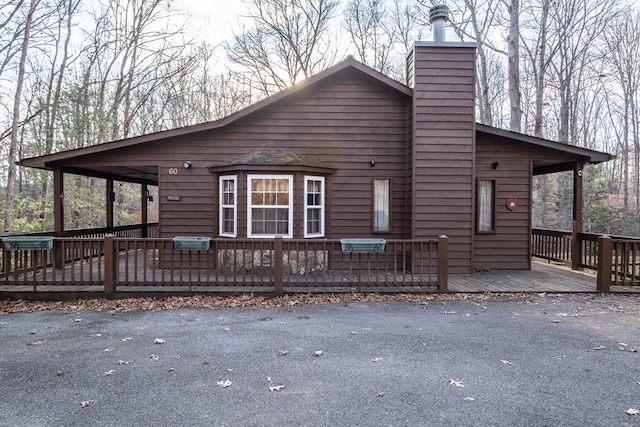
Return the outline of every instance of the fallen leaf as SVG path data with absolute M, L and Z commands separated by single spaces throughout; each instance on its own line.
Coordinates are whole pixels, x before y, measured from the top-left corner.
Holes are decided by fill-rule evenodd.
M 510 361 L 506 360 L 501 360 L 501 363 L 505 365 L 512 365 L 514 364 Z
M 593 350 L 603 350 L 607 348 L 607 347 L 603 345 L 600 345 L 595 347 L 594 346 Z
M 467 401 L 475 401 L 475 398 L 471 397 L 465 397 L 464 400 Z
M 267 376 L 267 379 L 268 383 L 272 383 L 272 380 L 270 376 Z
M 115 372 L 115 370 L 111 369 L 113 370 L 111 370 L 104 372 L 105 377 L 106 376 L 113 375 Z
M 640 414 L 640 410 L 632 408 L 630 408 L 625 412 L 629 415 L 636 415 Z
M 100 333 L 94 333 L 96 334 L 92 334 L 92 336 L 97 337 L 102 337 L 102 334 Z
M 350 334 L 353 335 L 357 335 L 357 332 L 355 331 L 351 331 Z
M 458 380 L 454 379 L 450 379 L 448 382 L 449 385 L 452 385 L 458 387 L 464 387 L 465 385 L 463 381 Z
M 448 315 L 457 313 L 454 311 L 444 311 L 443 314 L 447 314 Z
M 171 367 L 173 368 L 169 368 L 168 371 L 168 372 L 172 372 L 175 371 L 175 368 Z
M 127 342 L 132 340 L 134 338 L 132 337 L 126 337 L 122 339 L 123 342 Z
M 153 355 L 150 356 L 150 360 L 153 361 L 159 361 L 159 356 L 151 354 Z
M 77 323 L 82 322 L 82 319 L 80 318 L 76 318 L 75 321 Z
M 216 382 L 216 386 L 218 386 L 222 388 L 227 388 L 231 386 L 232 384 L 233 383 L 229 380 L 223 380 Z
M 113 348 L 107 348 L 101 351 L 106 352 L 112 351 L 115 349 Z
M 45 341 L 43 340 L 41 341 L 35 341 L 27 343 L 27 345 L 31 346 L 35 346 L 43 344 Z
M 284 385 L 277 385 L 275 386 L 271 386 L 270 385 L 269 390 L 273 392 L 278 392 L 282 391 L 285 387 Z
M 376 396 L 377 397 L 383 397 L 385 394 L 385 392 L 378 392 Z
M 286 350 L 279 350 L 278 353 L 280 356 L 284 356 L 288 354 L 288 351 Z
M 161 338 L 157 338 L 154 340 L 154 344 L 162 344 L 166 343 L 166 340 L 165 340 Z
M 318 357 L 323 355 L 323 350 L 318 350 L 314 352 L 314 356 Z
M 373 357 L 372 362 L 378 362 L 383 359 L 381 358 L 374 358 Z
M 86 401 L 81 401 L 81 405 L 83 408 L 88 406 L 95 402 L 95 400 L 84 400 Z
M 133 361 L 128 361 L 120 360 L 118 361 L 118 365 L 128 365 Z
M 225 331 L 230 331 L 230 328 L 229 327 L 225 327 L 224 330 Z
M 557 319 L 555 319 L 551 322 L 554 323 L 562 323 L 562 321 Z

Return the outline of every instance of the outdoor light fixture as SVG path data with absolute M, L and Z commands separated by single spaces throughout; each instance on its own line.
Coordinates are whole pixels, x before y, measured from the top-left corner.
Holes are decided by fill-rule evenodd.
M 370 166 L 373 167 L 375 166 L 375 160 L 371 159 L 369 162 Z
M 494 170 L 498 168 L 499 164 L 499 162 L 493 162 L 491 166 Z
M 190 169 L 192 166 L 192 162 L 190 161 L 184 161 L 183 164 L 183 168 L 188 169 Z

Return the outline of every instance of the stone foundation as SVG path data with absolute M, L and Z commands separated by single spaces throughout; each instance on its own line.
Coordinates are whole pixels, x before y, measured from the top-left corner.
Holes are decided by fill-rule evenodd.
M 273 268 L 273 250 L 224 249 L 217 251 L 217 267 L 220 272 L 233 274 L 242 273 L 253 273 L 271 271 Z M 294 251 L 296 250 L 286 251 L 283 251 L 283 269 L 285 275 L 302 275 L 319 272 L 324 274 L 328 269 L 328 251 L 320 250 Z

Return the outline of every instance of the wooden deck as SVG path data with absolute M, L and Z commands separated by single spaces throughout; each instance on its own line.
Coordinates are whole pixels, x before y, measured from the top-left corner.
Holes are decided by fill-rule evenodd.
M 517 292 L 582 293 L 597 293 L 595 273 L 575 271 L 559 264 L 545 261 L 533 261 L 531 271 L 515 270 L 496 270 L 476 272 L 472 274 L 457 274 L 449 276 L 448 291 L 454 293 L 513 293 Z M 269 285 L 246 284 L 233 282 L 203 285 L 195 281 L 190 286 L 184 285 L 178 286 L 149 283 L 142 286 L 118 286 L 117 294 L 122 296 L 139 294 L 150 295 L 201 293 L 219 294 L 228 293 L 273 293 L 273 287 Z M 358 287 L 348 283 L 341 286 L 303 286 L 299 283 L 284 284 L 284 292 L 289 293 L 369 292 L 394 293 L 437 292 L 437 286 L 385 286 L 366 284 Z M 56 294 L 89 295 L 102 295 L 103 287 L 99 285 L 79 285 L 67 286 L 59 285 L 39 285 L 36 293 L 30 285 L 0 285 L 0 296 L 15 297 L 19 295 L 23 296 L 46 295 L 54 299 Z M 612 286 L 611 291 L 617 293 L 640 293 L 640 286 Z
M 468 274 L 449 275 L 449 292 L 477 293 L 482 292 L 543 292 L 560 293 L 564 292 L 571 293 L 597 292 L 595 272 L 582 271 L 574 271 L 560 264 L 543 261 L 532 261 L 532 270 L 496 270 L 476 272 Z M 612 287 L 613 292 L 631 292 L 640 290 L 629 287 L 628 291 L 620 287 Z

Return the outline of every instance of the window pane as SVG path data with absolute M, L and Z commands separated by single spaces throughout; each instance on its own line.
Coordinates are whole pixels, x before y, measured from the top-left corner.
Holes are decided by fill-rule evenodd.
M 310 208 L 307 212 L 307 234 L 316 234 L 320 233 L 320 218 L 321 210 L 318 208 Z
M 478 231 L 494 231 L 494 197 L 495 185 L 493 180 L 480 180 L 478 183 Z
M 373 225 L 374 231 L 389 231 L 390 229 L 389 219 L 390 209 L 390 180 L 386 179 L 382 180 L 375 179 L 374 182 L 374 201 L 373 199 L 374 212 Z

